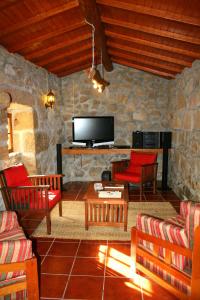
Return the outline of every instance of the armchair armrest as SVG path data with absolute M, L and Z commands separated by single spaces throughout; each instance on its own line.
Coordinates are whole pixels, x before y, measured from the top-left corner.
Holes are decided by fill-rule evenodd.
M 128 166 L 130 161 L 129 159 L 123 159 L 125 160 L 117 161 L 113 161 L 111 162 L 112 166 L 112 176 L 113 180 L 115 178 L 115 174 L 119 172 L 123 172 Z
M 35 175 L 27 176 L 30 178 L 33 185 L 49 185 L 51 190 L 61 190 L 61 178 L 65 176 L 61 174 L 49 174 L 47 175 Z
M 7 187 L 5 189 L 5 193 L 7 194 L 7 198 L 9 202 L 9 205 L 8 205 L 11 210 L 17 210 L 15 209 L 21 210 L 29 208 L 38 209 L 49 209 L 48 191 L 50 187 L 49 185 L 38 185 L 34 186 L 27 186 Z
M 156 180 L 157 174 L 158 163 L 154 163 L 150 164 L 145 164 L 141 166 L 142 170 L 142 182 L 144 183 L 149 181 Z

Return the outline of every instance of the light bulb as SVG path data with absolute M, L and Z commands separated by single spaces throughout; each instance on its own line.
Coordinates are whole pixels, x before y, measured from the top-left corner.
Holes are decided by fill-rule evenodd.
M 98 84 L 97 84 L 96 80 L 92 80 L 93 84 L 93 88 L 96 89 L 98 88 Z
M 103 92 L 102 85 L 99 85 L 98 88 L 98 92 L 101 93 Z

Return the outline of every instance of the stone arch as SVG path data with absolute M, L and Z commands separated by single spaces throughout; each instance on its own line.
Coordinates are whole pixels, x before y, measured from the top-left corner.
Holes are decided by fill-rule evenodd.
M 1 155 L 0 160 L 0 167 L 4 168 L 15 163 L 23 162 L 26 166 L 31 174 L 36 172 L 36 155 L 35 134 L 35 130 L 38 126 L 37 114 L 34 109 L 34 99 L 32 95 L 27 92 L 15 89 L 11 90 L 5 88 L 7 87 L 0 87 L 0 131 L 1 135 L 0 148 Z M 14 152 L 9 155 L 7 141 L 8 141 L 7 120 L 7 112 L 12 113 L 13 133 L 13 148 Z

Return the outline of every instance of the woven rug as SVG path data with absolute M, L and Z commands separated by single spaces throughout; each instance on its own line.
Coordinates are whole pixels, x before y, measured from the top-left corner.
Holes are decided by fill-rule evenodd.
M 87 232 L 85 229 L 85 220 L 84 201 L 63 201 L 63 217 L 59 217 L 58 206 L 57 206 L 52 210 L 51 215 L 52 227 L 51 231 L 52 231 L 51 235 L 46 235 L 46 222 L 45 218 L 31 236 L 38 237 L 50 237 L 70 239 L 97 240 L 130 240 L 130 228 L 135 225 L 136 220 L 136 216 L 138 212 L 149 214 L 157 217 L 166 219 L 176 215 L 176 211 L 169 202 L 129 202 L 128 211 L 128 228 L 127 232 L 124 232 L 123 228 L 112 227 L 108 226 L 91 226 Z

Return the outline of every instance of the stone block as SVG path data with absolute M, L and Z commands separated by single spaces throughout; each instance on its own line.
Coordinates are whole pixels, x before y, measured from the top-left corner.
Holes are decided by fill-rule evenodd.
M 35 134 L 35 139 L 36 153 L 41 153 L 39 152 L 46 151 L 48 149 L 49 145 L 49 138 L 46 132 L 38 132 L 36 133 Z
M 194 113 L 194 121 L 193 126 L 194 130 L 199 130 L 200 128 L 200 110 L 196 111 Z
M 187 111 L 184 113 L 183 124 L 183 128 L 187 130 L 191 130 L 193 125 L 193 111 Z
M 22 133 L 23 147 L 23 151 L 26 152 L 30 152 L 35 153 L 35 137 L 34 132 L 24 132 Z

